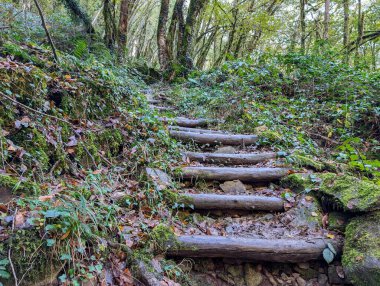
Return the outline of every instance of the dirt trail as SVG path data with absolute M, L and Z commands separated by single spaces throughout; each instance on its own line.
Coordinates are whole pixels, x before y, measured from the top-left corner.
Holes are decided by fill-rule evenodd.
M 178 213 L 183 222 L 176 223 L 175 228 L 180 244 L 169 249 L 167 255 L 176 259 L 193 280 L 193 285 L 245 285 L 249 286 L 284 285 L 343 285 L 345 280 L 340 278 L 341 268 L 338 255 L 329 266 L 323 259 L 322 252 L 330 244 L 340 253 L 342 246 L 342 238 L 340 234 L 323 228 L 320 223 L 322 215 L 316 198 L 306 194 L 298 194 L 279 186 L 279 180 L 291 172 L 291 166 L 286 165 L 284 159 L 271 152 L 257 150 L 255 143 L 258 136 L 251 134 L 234 134 L 211 127 L 216 123 L 206 119 L 173 118 L 162 116 L 161 120 L 168 125 L 168 132 L 175 138 L 184 143 L 183 160 L 187 165 L 177 179 L 181 187 L 180 193 L 188 196 L 184 203 L 189 209 Z M 163 97 L 147 98 L 159 112 L 172 110 Z

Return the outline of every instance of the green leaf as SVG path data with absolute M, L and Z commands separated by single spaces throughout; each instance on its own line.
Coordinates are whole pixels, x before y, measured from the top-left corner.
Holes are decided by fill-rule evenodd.
M 56 240 L 54 239 L 47 239 L 47 246 L 49 247 L 53 246 L 56 242 Z
M 57 210 L 47 210 L 45 214 L 45 218 L 56 218 L 60 216 L 61 214 L 61 212 Z
M 9 264 L 9 260 L 5 258 L 5 259 L 0 260 L 0 265 L 4 265 L 5 266 Z
M 11 277 L 10 273 L 6 272 L 8 271 L 0 270 L 0 278 L 10 279 L 9 278 Z
M 323 257 L 325 261 L 329 264 L 333 261 L 335 256 L 333 252 L 328 248 L 325 248 L 323 251 Z

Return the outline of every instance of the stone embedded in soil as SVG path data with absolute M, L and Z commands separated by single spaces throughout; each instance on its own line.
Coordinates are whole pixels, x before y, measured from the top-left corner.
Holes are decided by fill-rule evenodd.
M 282 179 L 281 183 L 283 187 L 287 187 L 295 191 L 300 192 L 306 190 L 315 190 L 318 196 L 324 196 L 325 205 L 331 207 L 336 208 L 336 206 L 343 208 L 345 211 L 356 212 L 367 212 L 376 210 L 380 210 L 380 186 L 368 181 L 347 175 L 340 175 L 332 173 L 319 173 L 311 175 L 301 174 L 292 174 Z
M 231 154 L 236 153 L 237 149 L 231 146 L 227 146 L 223 147 L 219 147 L 214 153 L 222 153 Z
M 236 180 L 232 181 L 227 181 L 222 184 L 220 184 L 220 187 L 224 192 L 232 194 L 242 194 L 246 192 L 246 188 L 244 184 L 239 180 Z
M 247 264 L 244 265 L 244 274 L 246 286 L 256 286 L 260 285 L 263 280 L 262 274 L 252 265 L 247 263 Z
M 173 183 L 171 177 L 166 173 L 158 169 L 152 168 L 146 168 L 146 171 L 148 176 L 153 182 L 153 183 L 157 190 L 161 191 L 162 190 L 166 189 L 171 186 L 172 186 Z
M 352 219 L 346 228 L 345 235 L 345 242 L 342 260 L 344 271 L 348 278 L 354 285 L 363 286 L 371 286 L 380 285 L 380 211 L 367 214 Z

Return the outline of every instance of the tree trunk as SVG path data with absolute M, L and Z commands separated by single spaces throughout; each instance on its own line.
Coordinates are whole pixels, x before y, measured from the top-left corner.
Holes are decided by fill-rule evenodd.
M 328 40 L 329 36 L 329 31 L 330 13 L 330 0 L 325 0 L 324 20 L 324 27 L 323 38 L 326 42 Z
M 169 55 L 172 59 L 176 59 L 177 58 L 179 49 L 181 49 L 185 27 L 184 17 L 183 12 L 183 8 L 185 0 L 176 0 L 172 17 L 171 23 L 169 28 L 168 37 L 168 47 Z M 177 44 L 176 42 L 177 39 Z
M 343 39 L 344 53 L 345 55 L 344 60 L 347 65 L 349 61 L 349 0 L 344 0 L 343 4 L 344 8 L 344 30 Z
M 305 0 L 300 0 L 300 19 L 301 37 L 301 53 L 304 54 L 305 54 L 305 49 L 306 35 L 306 31 L 305 14 Z
M 78 0 L 61 0 L 65 6 L 71 13 L 73 15 L 81 21 L 82 21 L 86 28 L 87 32 L 91 34 L 95 32 L 95 30 L 92 25 L 91 20 L 87 13 L 80 6 L 78 2 Z
M 342 244 L 340 241 L 321 238 L 295 239 L 267 239 L 214 236 L 204 236 L 180 236 L 177 238 L 178 242 L 169 248 L 167 253 L 169 256 L 186 257 L 231 258 L 258 261 L 264 261 L 284 263 L 295 263 L 323 259 L 322 254 L 323 250 L 327 247 L 327 243 L 331 243 L 340 255 L 342 248 Z
M 211 133 L 220 134 L 229 134 L 229 132 L 220 130 L 204 129 L 198 128 L 184 127 L 172 125 L 170 125 L 166 127 L 171 131 L 180 131 L 189 132 L 202 133 L 213 134 Z
M 202 127 L 207 126 L 210 121 L 205 119 L 190 119 L 182 117 L 170 118 L 163 117 L 158 119 L 167 124 L 168 123 L 177 125 L 183 127 Z
M 166 34 L 166 28 L 168 19 L 169 7 L 169 0 L 161 0 L 161 5 L 159 17 L 158 21 L 157 34 L 158 55 L 160 66 L 161 71 L 167 71 L 169 67 L 169 57 L 167 41 Z
M 194 34 L 194 27 L 197 19 L 199 15 L 209 0 L 191 0 L 190 3 L 186 20 L 183 38 L 182 42 L 182 46 L 179 51 L 178 57 L 181 64 L 185 67 L 189 69 L 193 69 L 194 65 L 190 53 L 191 48 Z
M 119 61 L 123 62 L 125 57 L 125 52 L 127 40 L 127 35 L 129 23 L 129 18 L 130 20 L 132 10 L 135 3 L 135 0 L 122 0 L 120 4 L 120 15 L 118 31 L 118 55 Z
M 268 182 L 278 180 L 282 178 L 288 174 L 289 170 L 285 168 L 253 168 L 235 167 L 237 168 L 229 167 L 185 167 L 181 169 L 183 173 L 178 175 L 184 179 L 199 179 L 210 180 L 225 181 L 238 180 L 246 182 Z
M 107 47 L 112 51 L 113 51 L 115 47 L 116 35 L 116 27 L 114 13 L 114 6 L 111 0 L 105 0 L 104 3 L 103 14 L 104 18 L 105 30 L 105 35 L 104 39 Z
M 357 33 L 358 33 L 356 42 L 355 51 L 355 64 L 357 65 L 359 61 L 359 48 L 361 44 L 363 36 L 364 28 L 364 16 L 362 13 L 362 4 L 361 0 L 358 0 L 358 16 Z

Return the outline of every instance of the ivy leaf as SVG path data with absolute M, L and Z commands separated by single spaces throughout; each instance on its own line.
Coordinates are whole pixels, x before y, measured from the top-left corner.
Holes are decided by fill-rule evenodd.
M 331 243 L 327 243 L 327 246 L 330 251 L 335 255 L 337 255 L 337 252 L 334 247 Z
M 9 274 L 8 272 L 4 270 L 0 270 L 0 278 L 2 278 L 9 279 L 11 275 L 10 276 L 10 272 Z
M 47 246 L 50 247 L 54 245 L 56 241 L 55 239 L 47 239 Z
M 328 248 L 325 248 L 323 251 L 323 257 L 325 261 L 329 264 L 333 261 L 335 256 L 333 252 Z

